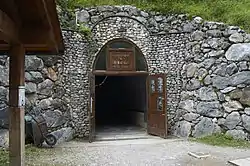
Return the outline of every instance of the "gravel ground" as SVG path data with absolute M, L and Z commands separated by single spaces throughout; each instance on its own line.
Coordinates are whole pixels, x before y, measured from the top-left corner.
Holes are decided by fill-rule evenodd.
M 216 147 L 188 141 L 176 139 L 166 139 L 154 138 L 152 139 L 146 139 L 114 141 L 101 141 L 92 143 L 73 141 L 65 143 L 59 146 L 54 149 L 54 155 L 48 156 L 45 158 L 37 158 L 40 162 L 45 163 L 41 165 L 83 166 L 162 166 L 224 166 L 229 165 L 228 160 L 250 157 L 250 149 L 242 149 L 230 148 Z M 188 155 L 188 152 L 195 152 L 210 153 L 209 157 L 205 159 L 197 159 Z

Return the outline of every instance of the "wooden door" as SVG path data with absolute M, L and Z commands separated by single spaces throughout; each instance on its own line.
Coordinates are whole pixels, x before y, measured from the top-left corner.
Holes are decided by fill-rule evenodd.
M 88 106 L 89 110 L 89 124 L 90 122 L 89 129 L 89 142 L 93 142 L 95 138 L 95 74 L 94 76 L 92 72 L 90 72 L 89 75 L 89 108 Z
M 163 138 L 166 138 L 167 133 L 166 128 L 167 130 L 166 121 L 166 76 L 163 74 L 159 74 L 155 75 L 150 75 L 148 81 L 149 94 L 149 98 L 148 103 L 149 101 L 148 120 L 148 134 L 159 136 Z

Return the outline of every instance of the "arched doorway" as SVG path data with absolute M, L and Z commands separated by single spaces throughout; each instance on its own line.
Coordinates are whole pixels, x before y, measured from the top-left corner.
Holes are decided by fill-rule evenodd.
M 116 39 L 107 43 L 99 52 L 94 62 L 92 74 L 90 74 L 91 89 L 90 126 L 90 143 L 95 138 L 96 133 L 104 131 L 119 131 L 123 133 L 129 130 L 137 130 L 141 132 L 148 133 L 165 137 L 166 131 L 158 131 L 160 127 L 165 130 L 165 119 L 160 116 L 165 114 L 163 104 L 164 95 L 159 96 L 160 93 L 156 93 L 159 89 L 162 95 L 165 93 L 164 77 L 156 76 L 150 80 L 147 63 L 140 49 L 132 42 L 124 39 Z M 162 123 L 158 124 L 159 119 Z M 161 86 L 161 88 L 157 88 L 157 86 Z M 158 107 L 160 104 L 162 108 Z M 156 109 L 150 109 L 154 107 Z M 157 80 L 159 78 L 162 80 Z

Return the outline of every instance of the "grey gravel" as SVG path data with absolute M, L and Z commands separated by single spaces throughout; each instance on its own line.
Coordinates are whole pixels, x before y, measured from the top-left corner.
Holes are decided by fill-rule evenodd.
M 228 160 L 250 157 L 250 149 L 227 148 L 211 146 L 179 139 L 168 139 L 152 138 L 146 139 L 111 141 L 101 141 L 92 143 L 73 141 L 66 143 L 55 148 L 55 155 L 44 158 L 43 159 L 39 158 L 37 159 L 43 161 L 47 165 L 51 165 L 84 166 L 224 166 L 229 165 Z M 200 159 L 194 158 L 188 155 L 188 152 L 205 153 L 211 155 L 205 159 Z

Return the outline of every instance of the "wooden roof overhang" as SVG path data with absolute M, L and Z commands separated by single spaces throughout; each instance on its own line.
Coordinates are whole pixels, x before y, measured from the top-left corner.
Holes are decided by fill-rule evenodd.
M 0 54 L 7 54 L 11 44 L 21 44 L 24 46 L 26 54 L 61 54 L 64 50 L 64 46 L 59 22 L 57 13 L 55 0 L 0 0 Z

